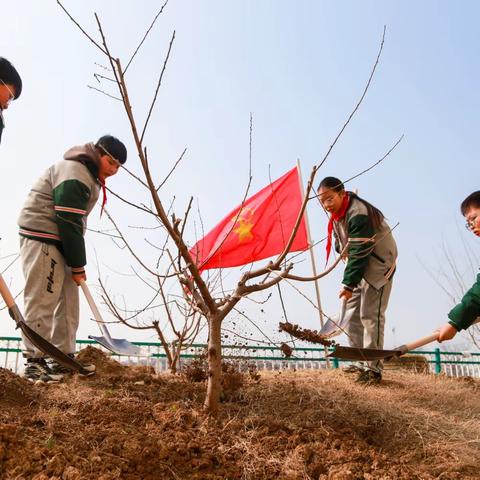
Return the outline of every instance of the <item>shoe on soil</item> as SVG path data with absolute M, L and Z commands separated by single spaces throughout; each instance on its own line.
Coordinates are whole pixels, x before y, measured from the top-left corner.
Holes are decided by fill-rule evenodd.
M 364 368 L 361 367 L 355 364 L 351 364 L 341 369 L 343 373 L 352 374 L 356 373 L 360 374 L 365 371 Z
M 367 385 L 378 384 L 381 382 L 382 378 L 382 374 L 378 372 L 371 370 L 366 370 L 359 374 L 359 375 L 356 380 L 356 382 L 361 383 Z
M 34 382 L 51 383 L 55 383 L 60 382 L 63 378 L 62 374 L 55 373 L 51 371 L 44 358 L 27 358 L 27 362 L 25 366 L 24 374 L 23 376 L 30 381 Z
M 51 371 L 56 374 L 69 374 L 74 373 L 74 371 L 52 359 L 50 359 L 48 364 Z M 93 375 L 96 369 L 96 365 L 80 362 L 76 359 L 74 354 L 66 354 L 71 358 L 78 362 L 82 367 L 88 373 L 83 375 Z

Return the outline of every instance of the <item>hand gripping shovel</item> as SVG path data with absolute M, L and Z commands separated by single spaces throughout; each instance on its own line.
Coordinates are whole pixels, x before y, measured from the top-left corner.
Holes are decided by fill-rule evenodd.
M 17 305 L 2 276 L 0 274 L 0 293 L 7 306 L 11 318 L 16 322 L 17 328 L 20 328 L 22 332 L 37 348 L 60 364 L 71 370 L 73 370 L 85 375 L 90 374 L 83 367 L 82 365 L 61 351 L 37 333 L 25 323 L 25 321 Z
M 107 327 L 102 318 L 88 287 L 84 281 L 80 281 L 80 285 L 91 309 L 95 319 L 103 336 L 99 337 L 89 335 L 89 338 L 94 340 L 98 343 L 116 354 L 128 356 L 142 356 L 140 347 L 134 345 L 125 339 L 113 339 L 110 334 Z
M 350 360 L 365 361 L 384 360 L 389 359 L 403 355 L 409 351 L 410 351 L 428 344 L 438 339 L 439 331 L 437 330 L 430 335 L 391 350 L 370 349 L 366 348 L 347 347 L 336 345 L 334 351 L 327 356 L 331 357 Z
M 400 356 L 410 351 L 438 340 L 439 331 L 437 330 L 430 335 L 391 350 L 369 349 L 353 347 L 345 347 L 337 345 L 335 346 L 335 350 L 327 356 L 341 359 L 366 361 L 375 360 L 389 359 Z M 472 323 L 475 324 L 480 323 L 480 316 Z

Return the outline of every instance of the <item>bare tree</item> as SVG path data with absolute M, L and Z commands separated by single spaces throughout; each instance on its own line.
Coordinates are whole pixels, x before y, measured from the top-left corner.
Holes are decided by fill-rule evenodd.
M 85 31 L 58 0 L 57 2 L 75 24 L 89 40 L 105 57 L 109 64 L 111 82 L 118 92 L 108 95 L 120 100 L 129 123 L 138 155 L 142 172 L 141 177 L 131 173 L 133 179 L 144 187 L 150 197 L 151 207 L 126 199 L 122 199 L 129 205 L 158 220 L 165 232 L 172 254 L 168 262 L 167 273 L 159 273 L 157 266 L 153 267 L 144 263 L 124 238 L 125 244 L 132 255 L 145 271 L 157 279 L 159 285 L 166 279 L 173 279 L 181 285 L 183 300 L 191 310 L 206 319 L 208 327 L 208 358 L 209 370 L 205 407 L 208 412 L 214 414 L 218 411 L 221 382 L 221 340 L 222 322 L 243 298 L 254 293 L 265 291 L 277 285 L 285 279 L 300 281 L 310 281 L 321 278 L 333 270 L 340 260 L 341 256 L 325 271 L 313 277 L 304 278 L 291 274 L 295 264 L 288 261 L 288 256 L 305 211 L 308 201 L 316 197 L 311 195 L 316 174 L 325 162 L 365 97 L 378 64 L 383 47 L 385 34 L 384 30 L 378 54 L 366 85 L 359 100 L 323 157 L 312 169 L 305 188 L 305 197 L 300 209 L 293 230 L 287 233 L 288 239 L 282 252 L 273 260 L 269 261 L 259 268 L 250 268 L 242 273 L 233 289 L 227 291 L 222 287 L 222 274 L 212 275 L 207 281 L 203 278 L 189 251 L 189 247 L 184 237 L 184 232 L 189 210 L 181 218 L 167 209 L 159 194 L 160 189 L 166 180 L 157 183 L 153 176 L 145 139 L 152 112 L 155 106 L 175 38 L 173 31 L 163 66 L 158 77 L 153 97 L 144 122 L 140 124 L 133 112 L 126 74 L 139 50 L 166 4 L 162 7 L 143 37 L 125 67 L 119 58 L 112 54 L 98 15 L 95 15 L 100 37 L 99 42 Z

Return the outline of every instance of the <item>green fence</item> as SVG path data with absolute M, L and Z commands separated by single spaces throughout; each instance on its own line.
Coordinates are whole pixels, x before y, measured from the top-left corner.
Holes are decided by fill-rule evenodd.
M 246 345 L 247 346 L 231 345 L 223 345 L 223 356 L 227 359 L 254 362 L 259 369 L 275 370 L 286 369 L 323 369 L 327 367 L 324 348 L 298 347 L 294 348 L 291 357 L 285 357 L 279 347 Z M 465 376 L 480 377 L 480 352 L 447 352 L 437 349 L 426 351 L 414 351 L 409 354 L 422 355 L 428 364 L 430 372 L 438 374 L 442 373 L 452 376 Z M 145 357 L 126 357 L 115 355 L 120 361 L 133 364 L 143 364 L 152 365 L 157 371 L 166 370 L 166 355 L 160 343 L 150 342 L 131 342 L 140 346 L 146 355 Z M 0 337 L 0 367 L 8 368 L 16 372 L 22 371 L 23 363 L 21 352 L 21 339 L 17 337 Z M 181 363 L 200 356 L 205 350 L 206 344 L 192 344 L 181 353 Z M 100 346 L 91 340 L 77 340 L 77 346 L 78 350 L 90 345 Z M 330 359 L 332 368 L 339 368 L 347 360 Z

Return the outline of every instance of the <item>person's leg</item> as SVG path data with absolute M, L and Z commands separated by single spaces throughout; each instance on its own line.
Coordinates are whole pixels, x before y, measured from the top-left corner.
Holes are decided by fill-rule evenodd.
M 348 342 L 351 347 L 362 347 L 363 345 L 364 328 L 360 320 L 361 294 L 361 290 L 357 287 L 353 292 L 351 298 L 347 302 L 345 312 L 345 321 L 346 325 L 345 330 L 348 337 Z
M 54 314 L 52 333 L 52 338 L 56 346 L 62 351 L 67 354 L 74 354 L 76 350 L 76 333 L 78 329 L 79 321 L 79 300 L 78 287 L 71 277 L 71 270 L 64 262 L 61 266 L 64 271 L 64 279 L 58 304 Z
M 24 316 L 26 324 L 46 340 L 52 343 L 52 329 L 53 313 L 58 302 L 63 273 L 57 268 L 58 260 L 55 254 L 58 250 L 53 246 L 42 242 L 21 237 L 20 242 L 20 251 L 23 274 L 25 278 L 24 297 Z M 45 354 L 34 345 L 26 336 L 22 334 L 24 346 L 23 355 L 27 360 L 25 371 L 25 375 L 28 379 L 47 381 L 60 379 L 59 375 L 49 377 L 50 372 L 44 358 Z
M 42 242 L 21 237 L 20 244 L 20 251 L 23 273 L 25 278 L 24 297 L 24 311 L 25 323 L 46 340 L 52 343 L 52 324 L 54 311 L 58 302 L 61 290 L 60 286 L 63 279 L 63 271 L 57 267 L 58 261 L 55 255 L 56 247 Z M 23 336 L 24 348 L 24 356 L 31 358 L 42 358 L 46 355 L 36 348 L 27 338 Z
M 361 288 L 356 288 L 353 292 L 352 297 L 347 301 L 345 313 L 345 324 L 346 322 L 345 332 L 347 335 L 349 346 L 354 347 L 363 347 L 364 328 L 360 320 L 361 294 Z M 364 369 L 363 362 L 354 362 L 343 369 L 344 372 L 349 373 L 356 373 Z
M 364 337 L 363 344 L 364 348 L 382 349 L 384 344 L 385 312 L 387 308 L 392 286 L 392 280 L 390 280 L 382 288 L 378 290 L 367 284 L 363 292 L 361 308 L 360 310 L 361 322 L 364 328 Z M 367 362 L 368 369 L 381 374 L 383 367 L 383 361 Z
M 57 347 L 65 353 L 75 359 L 76 345 L 76 336 L 79 324 L 79 295 L 78 290 L 79 288 L 72 278 L 71 270 L 64 262 L 62 266 L 65 273 L 61 293 L 57 307 L 54 314 L 53 329 L 52 337 Z M 73 372 L 66 367 L 51 359 L 49 365 L 52 372 L 62 374 Z M 76 361 L 88 372 L 93 373 L 96 369 L 95 365 Z

